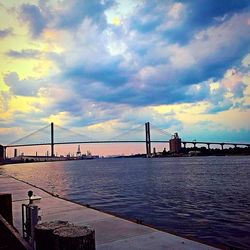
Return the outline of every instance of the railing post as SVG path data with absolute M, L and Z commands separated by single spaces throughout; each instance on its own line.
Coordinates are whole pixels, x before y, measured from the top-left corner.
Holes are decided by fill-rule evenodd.
M 0 193 L 0 213 L 9 224 L 13 226 L 13 222 L 12 207 L 12 195 L 8 193 Z

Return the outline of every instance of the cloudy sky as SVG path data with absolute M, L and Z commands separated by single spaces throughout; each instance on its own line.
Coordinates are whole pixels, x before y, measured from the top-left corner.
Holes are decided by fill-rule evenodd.
M 98 137 L 109 138 L 130 129 L 136 128 L 148 121 L 155 126 L 171 133 L 178 131 L 182 139 L 191 140 L 250 142 L 250 0 L 188 0 L 184 1 L 164 0 L 98 0 L 0 0 L 0 68 L 0 138 L 2 144 L 7 144 L 33 131 L 43 127 L 51 122 L 79 133 Z

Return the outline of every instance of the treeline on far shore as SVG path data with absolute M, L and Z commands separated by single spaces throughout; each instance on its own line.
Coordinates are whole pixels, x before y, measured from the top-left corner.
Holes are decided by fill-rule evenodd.
M 196 152 L 198 156 L 199 155 L 201 156 L 220 155 L 250 155 L 250 148 L 248 147 L 237 147 L 221 149 L 217 148 L 211 148 L 209 149 L 205 147 L 196 148 L 198 147 L 194 147 L 192 148 L 182 148 L 181 151 L 182 154 L 191 154 Z
M 165 149 L 161 152 L 160 151 L 156 152 L 155 149 L 151 156 L 152 157 L 164 157 L 181 156 L 185 157 L 186 156 L 215 156 L 236 155 L 250 155 L 250 148 L 246 147 L 245 148 L 239 147 L 221 149 L 217 148 L 211 148 L 209 149 L 205 147 L 192 147 L 188 148 L 181 148 L 181 151 L 178 153 L 172 153 L 170 152 Z M 146 154 L 132 154 L 134 155 L 120 156 L 115 157 L 117 158 L 130 158 L 143 157 L 147 157 Z

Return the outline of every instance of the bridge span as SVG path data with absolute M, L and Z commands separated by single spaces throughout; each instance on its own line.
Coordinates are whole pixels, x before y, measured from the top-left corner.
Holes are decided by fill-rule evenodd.
M 199 141 L 195 140 L 191 141 L 181 141 L 181 139 L 176 132 L 169 140 L 151 140 L 150 124 L 148 121 L 145 125 L 145 139 L 137 140 L 118 140 L 120 139 L 114 140 L 115 139 L 107 140 L 76 140 L 61 142 L 55 142 L 54 135 L 54 123 L 50 123 L 50 142 L 40 143 L 41 142 L 27 143 L 14 143 L 6 145 L 0 145 L 0 160 L 6 158 L 6 152 L 7 148 L 20 147 L 43 146 L 50 145 L 51 149 L 51 157 L 55 157 L 54 150 L 54 145 L 81 144 L 104 144 L 127 143 L 146 143 L 146 155 L 149 156 L 151 155 L 151 143 L 165 143 L 165 144 L 169 143 L 170 152 L 175 153 L 179 153 L 181 148 L 186 148 L 187 144 L 192 144 L 195 148 L 197 144 L 200 144 L 206 145 L 209 150 L 211 145 L 220 145 L 222 150 L 224 149 L 224 146 L 233 146 L 235 149 L 239 146 L 244 146 L 250 148 L 250 143 L 223 142 L 203 141 Z M 165 131 L 161 130 L 165 136 L 170 134 Z M 36 131 L 30 134 L 32 135 L 38 131 Z M 25 138 L 30 135 L 23 137 Z M 155 128 L 159 130 L 161 129 Z M 19 140 L 15 142 L 19 142 Z M 47 128 L 48 126 L 44 127 Z M 40 131 L 41 129 L 37 130 Z
M 180 142 L 182 143 L 184 148 L 186 148 L 186 145 L 189 144 L 193 144 L 193 145 L 195 148 L 197 144 L 200 144 L 207 145 L 208 149 L 210 149 L 210 145 L 220 145 L 222 150 L 223 150 L 225 145 L 232 146 L 236 148 L 236 147 L 241 146 L 245 146 L 249 148 L 250 148 L 250 144 L 248 143 L 242 143 L 226 142 L 213 142 L 197 141 L 184 141 Z
M 145 140 L 119 140 L 121 141 L 115 140 L 117 141 L 111 140 L 101 140 L 99 141 L 80 141 L 60 142 L 54 142 L 54 145 L 81 144 L 106 144 L 125 143 L 145 143 Z M 214 142 L 196 141 L 181 141 L 182 144 L 185 149 L 187 144 L 193 144 L 194 148 L 198 144 L 203 144 L 208 146 L 208 149 L 210 149 L 210 145 L 219 145 L 223 148 L 224 145 L 235 146 L 233 147 L 242 146 L 250 147 L 250 144 L 246 143 L 242 143 L 224 142 Z M 50 141 L 49 143 L 37 143 L 23 144 L 9 145 L 3 146 L 6 148 L 21 147 L 38 146 L 42 146 L 51 145 Z M 149 142 L 154 143 L 169 143 L 169 141 L 163 140 L 152 140 Z

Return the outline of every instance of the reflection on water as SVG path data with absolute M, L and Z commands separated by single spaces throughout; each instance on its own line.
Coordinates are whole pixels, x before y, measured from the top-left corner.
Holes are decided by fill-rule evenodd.
M 85 161 L 76 161 L 12 165 L 1 167 L 4 172 L 46 189 L 61 196 L 86 204 L 119 214 L 128 218 L 136 218 L 163 229 L 175 232 L 182 235 L 194 237 L 207 242 L 240 247 L 246 249 L 250 247 L 250 190 L 249 186 L 250 172 L 250 157 L 205 157 L 183 158 L 139 159 L 104 159 Z

